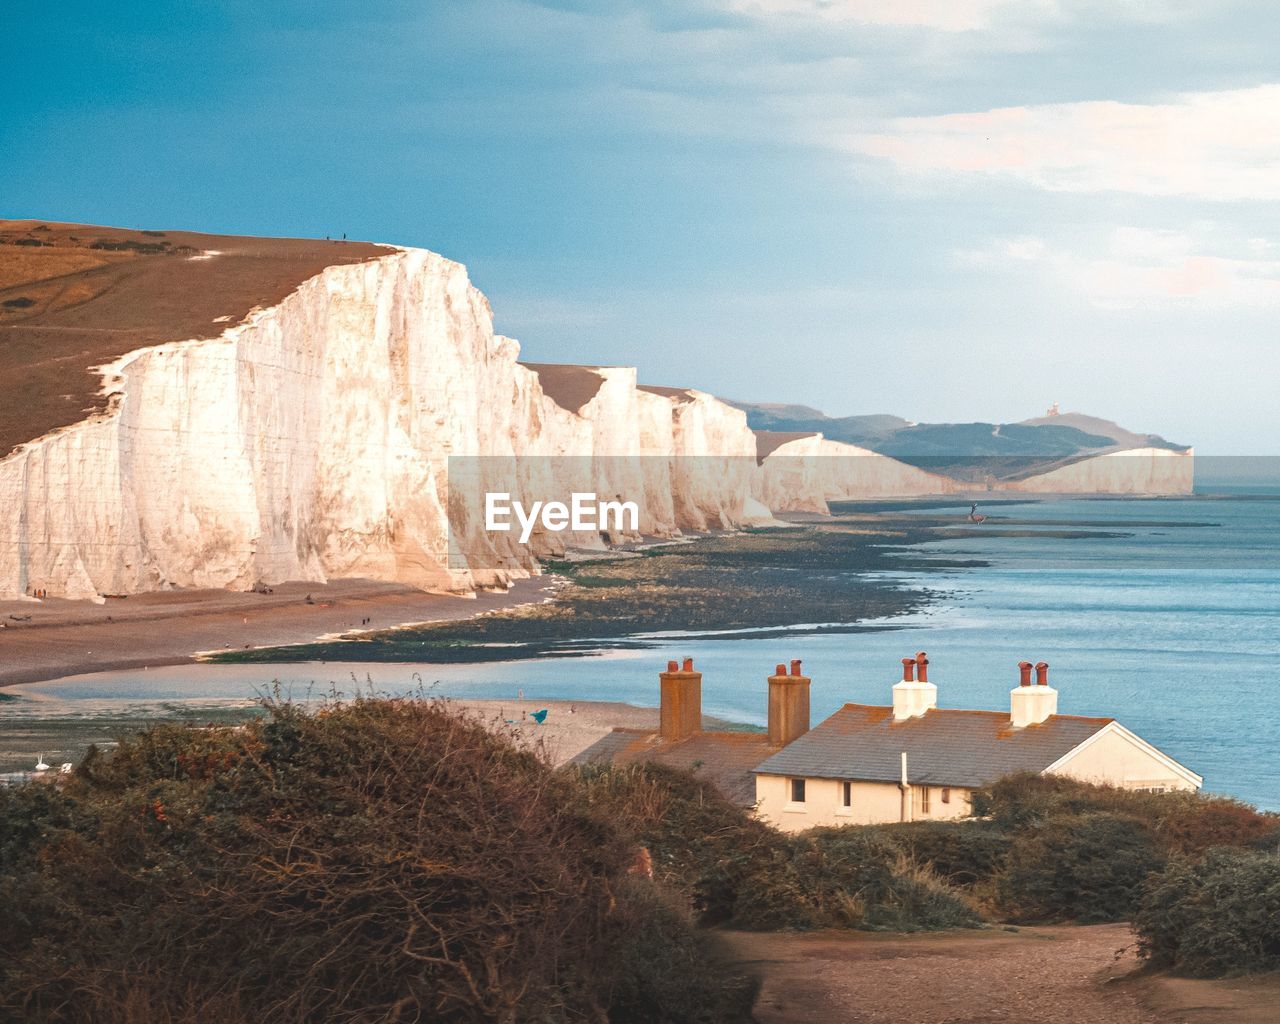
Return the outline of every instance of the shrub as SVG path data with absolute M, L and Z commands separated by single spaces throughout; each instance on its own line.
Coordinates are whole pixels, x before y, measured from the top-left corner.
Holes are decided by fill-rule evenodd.
M 1035 825 L 1057 815 L 1077 815 L 1087 811 L 1104 809 L 1105 800 L 1104 793 L 1112 792 L 1105 787 L 1088 784 L 1063 776 L 1034 773 L 1016 773 L 1004 777 L 990 785 L 974 791 L 971 796 L 972 813 L 977 817 L 985 818 L 998 828 L 1017 829 Z
M 627 882 L 635 845 L 619 824 L 598 814 L 572 778 L 442 704 L 408 700 L 360 700 L 311 713 L 272 703 L 267 718 L 236 728 L 155 727 L 108 756 L 90 756 L 65 789 L 27 785 L 0 800 L 0 961 L 6 965 L 0 1014 L 32 1022 L 253 1021 L 428 1019 L 445 1022 L 601 1019 L 616 999 L 675 1018 L 692 1006 L 696 1020 L 727 1020 L 741 986 L 691 993 L 692 971 L 662 973 L 665 956 L 693 957 L 701 941 L 679 915 L 648 921 L 654 902 Z
M 974 911 L 926 867 L 914 863 L 897 844 L 876 830 L 856 826 L 815 830 L 799 835 L 786 835 L 754 818 L 689 773 L 652 763 L 575 768 L 594 805 L 609 817 L 624 817 L 636 836 L 652 853 L 657 878 L 685 895 L 699 922 L 753 930 L 832 928 L 892 928 L 901 930 L 972 926 L 980 923 Z
M 1216 846 L 1255 847 L 1275 847 L 1280 828 L 1280 817 L 1260 811 L 1240 801 L 1222 797 L 1207 797 L 1191 793 L 1160 794 L 1154 798 L 1161 801 L 1154 809 L 1153 833 L 1157 841 L 1171 852 L 1183 854 L 1198 854 Z
M 1011 839 L 1008 833 L 989 822 L 978 820 L 958 821 L 926 821 L 881 827 L 884 833 L 916 862 L 929 868 L 948 884 L 968 889 L 993 877 L 1002 869 L 1011 844 Z
M 758 980 L 730 962 L 714 933 L 691 930 L 686 913 L 656 885 L 635 877 L 622 885 L 627 919 L 621 923 L 626 938 L 617 954 L 619 972 L 613 983 L 608 1002 L 609 1024 L 712 1024 L 749 1020 L 759 986 Z
M 1014 830 L 1033 826 L 1059 816 L 1073 816 L 1095 811 L 1106 811 L 1145 822 L 1154 843 L 1167 853 L 1198 853 L 1214 846 L 1258 847 L 1275 844 L 1280 833 L 1280 815 L 1261 811 L 1238 800 L 1190 792 L 1146 793 L 1083 782 L 1066 777 L 1023 773 L 1011 775 L 973 793 L 973 814 L 987 818 L 997 828 Z
M 1137 904 L 1141 884 L 1151 872 L 1162 869 L 1163 860 L 1140 821 L 1107 812 L 1091 812 L 1079 815 L 1054 817 L 1039 827 L 1018 832 L 1011 845 L 1006 868 L 997 879 L 997 898 L 1012 919 L 1026 921 L 1074 920 L 1083 923 L 1125 920 Z
M 975 926 L 981 923 L 976 913 L 927 865 L 915 860 L 909 851 L 883 831 L 855 826 L 815 829 L 798 838 L 812 846 L 815 855 L 806 858 L 805 883 L 820 907 L 829 908 L 820 921 L 826 927 L 848 923 L 840 920 L 841 899 L 853 898 L 862 909 L 861 921 L 850 922 L 869 928 L 904 931 Z
M 1280 969 L 1280 853 L 1213 849 L 1201 860 L 1180 859 L 1147 883 L 1134 922 L 1141 952 L 1153 966 L 1197 976 L 1218 976 Z
M 713 786 L 684 771 L 653 763 L 570 768 L 585 788 L 590 805 L 612 820 L 625 820 L 636 840 L 651 851 L 656 879 L 685 894 L 692 910 L 702 924 L 733 924 L 740 927 L 781 927 L 798 917 L 788 838 L 724 798 Z M 750 879 L 757 874 L 777 879 L 773 886 L 753 886 Z M 743 903 L 742 894 L 750 888 L 762 902 Z M 783 922 L 775 924 L 748 924 L 762 921 Z

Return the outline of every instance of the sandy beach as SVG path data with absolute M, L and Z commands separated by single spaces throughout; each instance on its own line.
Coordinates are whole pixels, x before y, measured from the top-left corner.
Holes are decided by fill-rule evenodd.
M 617 702 L 598 701 L 566 702 L 467 700 L 449 699 L 452 707 L 464 709 L 496 728 L 507 727 L 514 730 L 517 741 L 527 743 L 543 750 L 552 763 L 562 765 L 615 728 L 658 729 L 659 713 L 657 708 L 644 708 Z M 530 715 L 539 710 L 548 711 L 541 725 Z
M 53 599 L 0 602 L 0 686 L 59 678 L 80 673 L 179 664 L 195 661 L 197 653 L 304 643 L 355 630 L 388 629 L 405 624 L 468 619 L 482 613 L 548 600 L 557 584 L 553 576 L 518 581 L 510 591 L 482 593 L 473 598 L 431 594 L 399 585 L 363 580 L 345 580 L 324 584 L 300 582 L 277 585 L 269 593 L 198 590 L 143 594 L 109 599 L 103 604 Z

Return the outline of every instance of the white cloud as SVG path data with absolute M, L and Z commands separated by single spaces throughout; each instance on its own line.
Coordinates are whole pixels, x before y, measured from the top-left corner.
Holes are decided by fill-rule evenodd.
M 1051 245 L 1041 238 L 1024 236 L 999 240 L 984 248 L 959 252 L 955 259 L 964 266 L 1001 272 L 1029 272 L 1104 309 L 1174 307 L 1214 309 L 1280 306 L 1280 261 L 1271 242 L 1254 238 L 1230 247 L 1244 252 L 1226 252 L 1182 232 L 1119 227 L 1098 242 L 1071 247 Z M 1259 255 L 1257 245 L 1262 242 L 1268 251 Z
M 742 13 L 760 16 L 791 16 L 817 18 L 825 21 L 892 26 L 908 26 L 930 28 L 945 31 L 969 31 L 986 27 L 997 10 L 1011 6 L 1015 0 L 729 0 L 729 7 Z
M 921 28 L 947 32 L 970 32 L 989 29 L 999 24 L 1133 23 L 1138 24 L 1167 24 L 1215 12 L 1215 0 L 1042 0 L 720 0 L 728 9 L 759 18 L 786 17 L 826 23 Z
M 840 149 L 891 160 L 903 171 L 921 174 L 978 175 L 1019 180 L 1053 191 L 1076 192 L 1118 191 L 1159 196 L 1191 196 L 1217 200 L 1280 199 L 1280 84 L 1269 84 L 1246 89 L 1182 94 L 1167 104 L 1139 104 L 1103 101 L 1001 108 L 980 112 L 896 119 L 883 131 L 850 135 L 837 140 Z

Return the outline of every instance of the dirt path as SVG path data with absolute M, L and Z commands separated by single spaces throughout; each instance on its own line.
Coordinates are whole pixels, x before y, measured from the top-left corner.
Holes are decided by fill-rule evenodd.
M 863 933 L 767 934 L 727 933 L 737 955 L 763 972 L 764 985 L 755 1013 L 760 1024 L 993 1024 L 1167 1024 L 1182 1018 L 1149 1009 L 1142 986 L 1122 979 L 1136 967 L 1132 937 L 1127 924 L 902 935 Z

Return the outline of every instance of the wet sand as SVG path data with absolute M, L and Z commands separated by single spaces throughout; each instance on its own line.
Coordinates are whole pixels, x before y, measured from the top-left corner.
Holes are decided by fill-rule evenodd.
M 197 653 L 314 642 L 321 638 L 350 631 L 391 628 L 405 624 L 468 619 L 482 613 L 548 600 L 558 582 L 551 576 L 518 581 L 510 591 L 483 593 L 473 598 L 428 594 L 398 585 L 362 580 L 344 580 L 322 585 L 303 582 L 278 585 L 269 593 L 199 590 L 144 594 L 108 599 L 105 604 L 54 599 L 39 601 L 0 601 L 0 686 L 54 679 L 84 673 L 194 662 Z

